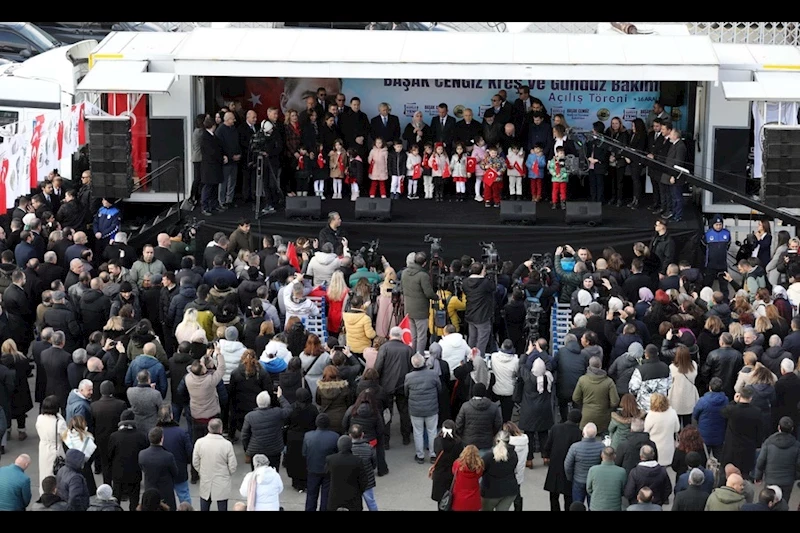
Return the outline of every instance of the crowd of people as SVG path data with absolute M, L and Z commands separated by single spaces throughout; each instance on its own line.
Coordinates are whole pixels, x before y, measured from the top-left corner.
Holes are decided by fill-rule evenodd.
M 28 415 L 34 412 L 39 454 L 18 454 L 13 463 L 0 469 L 0 510 L 192 510 L 190 484 L 197 484 L 201 510 L 226 510 L 233 493 L 241 497 L 234 510 L 281 510 L 282 467 L 294 490 L 305 495 L 305 510 L 378 510 L 375 492 L 389 474 L 392 427 L 398 427 L 402 446 L 413 446 L 415 462 L 429 465 L 432 507 L 450 511 L 522 509 L 526 468 L 547 467 L 545 486 L 553 510 L 659 510 L 670 502 L 673 510 L 785 510 L 800 472 L 800 407 L 799 241 L 782 230 L 773 244 L 769 221 L 760 221 L 734 277 L 728 270 L 730 235 L 719 215 L 710 220 L 702 265 L 679 259 L 665 219 L 657 220 L 653 240 L 625 250 L 558 247 L 550 267 L 532 262 L 485 264 L 467 256 L 452 261 L 433 277 L 426 252 L 410 252 L 401 268 L 349 247 L 341 217 L 333 212 L 318 235 L 285 243 L 252 234 L 245 218 L 230 235 L 219 232 L 190 255 L 184 242 L 164 234 L 135 251 L 118 227 L 98 230 L 92 251 L 86 218 L 71 228 L 40 214 L 24 199 L 12 214 L 11 231 L 0 236 L 0 454 L 15 454 L 16 442 L 27 439 Z M 550 314 L 555 303 L 572 309 L 571 329 L 557 346 L 548 346 Z M 239 445 L 251 470 L 239 487 L 232 487 Z M 78 193 L 66 192 L 66 204 L 91 192 L 89 175 Z M 38 463 L 37 500 L 25 469 Z M 112 220 L 109 203 L 94 219 Z M 46 183 L 43 199 L 53 201 L 53 183 Z
M 437 106 L 437 115 L 426 125 L 422 111 L 417 111 L 403 132 L 388 103 L 380 103 L 376 117 L 368 118 L 357 95 L 348 100 L 341 92 L 329 98 L 325 86 L 304 97 L 306 109 L 285 109 L 282 122 L 279 108 L 269 108 L 266 120 L 259 126 L 255 110 L 244 112 L 240 103 L 232 102 L 212 115 L 197 115 L 193 139 L 194 182 L 191 196 L 205 216 L 232 208 L 237 187 L 245 203 L 258 196 L 265 198 L 264 214 L 273 213 L 283 196 L 306 196 L 311 193 L 321 198 L 344 199 L 348 193 L 351 202 L 361 196 L 462 202 L 471 197 L 488 207 L 499 207 L 501 200 L 550 201 L 551 209 L 565 209 L 565 201 L 580 198 L 638 209 L 642 202 L 645 167 L 642 157 L 658 160 L 671 168 L 685 164 L 688 153 L 681 134 L 657 100 L 646 123 L 640 117 L 625 125 L 620 117 L 610 117 L 609 126 L 599 120 L 592 125 L 593 132 L 609 137 L 639 154 L 639 158 L 590 136 L 585 144 L 575 137 L 563 114 L 548 115 L 542 101 L 530 95 L 529 86 L 521 86 L 513 104 L 504 89 L 495 94 L 480 120 L 470 108 L 464 109 L 458 122 L 444 101 Z M 650 175 L 654 185 L 652 210 L 667 219 L 682 220 L 684 183 L 679 172 L 654 172 Z M 260 146 L 252 142 L 262 129 L 266 136 Z M 633 196 L 627 203 L 628 188 Z

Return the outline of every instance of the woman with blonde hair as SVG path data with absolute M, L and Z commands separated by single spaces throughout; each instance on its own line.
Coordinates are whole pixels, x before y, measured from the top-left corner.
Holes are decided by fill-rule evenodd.
M 679 345 L 676 350 L 674 359 L 670 365 L 671 382 L 668 394 L 668 399 L 678 415 L 682 427 L 688 426 L 691 422 L 693 410 L 699 399 L 699 394 L 695 383 L 698 373 L 697 363 L 691 359 L 689 348 L 684 345 Z
M 484 462 L 478 452 L 478 448 L 473 445 L 468 445 L 463 450 L 458 458 L 453 463 L 452 469 L 453 477 L 451 493 L 452 497 L 451 511 L 480 511 L 482 507 L 480 480 L 484 472 Z
M 658 454 L 658 463 L 663 466 L 671 466 L 675 449 L 675 441 L 676 435 L 681 429 L 677 412 L 671 407 L 667 397 L 659 393 L 653 393 L 650 398 L 650 409 L 645 418 L 645 432 L 649 434 L 651 440 L 655 443 Z
M 384 337 L 388 337 L 389 330 L 393 326 L 392 321 L 393 310 L 392 295 L 394 286 L 393 282 L 397 282 L 397 275 L 395 271 L 391 266 L 384 270 L 384 278 L 380 286 L 379 294 L 377 300 L 377 312 L 375 320 L 375 329 L 378 336 Z
M 344 276 L 341 270 L 336 270 L 332 275 L 326 293 L 327 330 L 329 335 L 337 337 L 341 331 L 342 323 L 342 312 L 346 307 L 350 292 L 345 281 Z
M 526 463 L 525 459 L 528 455 L 529 446 L 530 446 L 529 438 L 514 422 L 508 421 L 503 425 L 502 430 L 509 434 L 509 446 L 513 447 L 518 459 L 515 471 L 516 480 L 518 485 L 518 491 L 514 501 L 514 511 L 523 511 L 523 499 L 521 493 L 521 486 L 524 480 L 524 474 Z M 545 442 L 542 441 L 542 448 Z
M 80 415 L 74 415 L 68 422 L 66 430 L 61 433 L 61 440 L 63 444 L 65 452 L 71 449 L 76 449 L 82 452 L 85 456 L 85 460 L 82 472 L 87 484 L 88 490 L 90 495 L 95 493 L 97 488 L 92 469 L 92 457 L 97 447 L 93 435 L 88 431 L 86 421 L 84 417 Z
M 519 487 L 517 483 L 516 472 L 518 457 L 514 449 L 509 444 L 510 436 L 507 431 L 500 430 L 495 437 L 495 443 L 490 453 L 485 456 L 484 463 L 484 470 L 481 482 L 482 511 L 508 511 L 519 491 Z
M 198 323 L 198 312 L 196 308 L 189 308 L 184 311 L 183 320 L 176 326 L 175 333 L 175 337 L 178 343 L 184 342 L 192 342 L 192 337 L 196 331 L 201 331 L 205 332 L 204 328 Z M 207 338 L 205 342 L 209 342 Z
M 350 351 L 362 361 L 364 350 L 372 344 L 372 340 L 376 337 L 376 332 L 372 326 L 372 322 L 367 312 L 367 304 L 363 299 L 361 295 L 357 293 L 352 296 L 351 301 L 351 306 L 348 312 L 343 313 L 343 321 L 345 326 L 346 344 Z
M 10 397 L 9 413 L 10 417 L 7 421 L 7 433 L 3 432 L 3 441 L 8 437 L 13 419 L 17 420 L 18 437 L 19 441 L 27 439 L 26 425 L 27 412 L 34 408 L 28 378 L 32 376 L 33 362 L 18 350 L 17 345 L 13 339 L 6 339 L 0 348 L 0 363 L 9 369 L 13 375 L 14 387 L 9 391 Z
M 269 343 L 275 335 L 275 328 L 274 323 L 270 320 L 266 320 L 260 324 L 258 336 L 257 335 L 255 342 L 255 350 L 256 354 L 262 354 Z
M 759 362 L 754 369 L 749 383 L 752 388 L 754 393 L 750 403 L 752 408 L 757 408 L 761 414 L 763 432 L 760 434 L 765 438 L 773 433 L 774 429 L 772 417 L 772 408 L 777 404 L 777 399 L 775 390 L 776 376 L 765 366 Z M 759 448 L 761 443 L 757 443 Z

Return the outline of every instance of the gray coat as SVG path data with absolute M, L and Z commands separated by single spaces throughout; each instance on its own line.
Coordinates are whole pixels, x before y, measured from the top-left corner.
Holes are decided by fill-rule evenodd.
M 792 434 L 777 432 L 768 437 L 763 443 L 756 463 L 755 480 L 764 480 L 764 485 L 777 485 L 783 487 L 791 487 L 795 480 L 800 479 L 800 443 Z
M 405 395 L 408 400 L 408 408 L 410 416 L 419 417 L 428 417 L 439 413 L 439 394 L 442 385 L 440 380 L 435 371 L 424 366 L 418 369 L 414 369 L 405 376 L 404 389 Z
M 430 312 L 430 300 L 436 298 L 436 294 L 432 287 L 429 273 L 421 267 L 415 264 L 406 268 L 403 272 L 401 280 L 405 310 L 410 319 L 423 319 L 427 320 Z
M 160 393 L 155 389 L 148 385 L 132 387 L 127 390 L 127 397 L 135 416 L 134 420 L 138 429 L 147 435 L 152 428 L 155 427 L 158 421 L 158 412 L 163 400 Z
M 405 376 L 411 371 L 411 365 L 410 361 L 413 354 L 412 349 L 399 340 L 390 340 L 380 347 L 375 364 L 375 368 L 378 372 L 380 377 L 380 384 L 388 395 L 399 393 L 403 389 Z
M 593 466 L 601 464 L 601 453 L 604 447 L 603 443 L 593 438 L 583 438 L 582 440 L 571 445 L 569 449 L 564 463 L 566 476 L 569 481 L 581 483 L 586 483 L 589 469 Z

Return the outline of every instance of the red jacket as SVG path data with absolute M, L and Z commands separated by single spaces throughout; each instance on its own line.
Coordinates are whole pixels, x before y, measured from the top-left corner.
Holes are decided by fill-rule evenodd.
M 348 295 L 349 291 L 346 288 L 343 298 L 338 301 L 334 301 L 328 298 L 326 293 L 327 332 L 330 333 L 339 333 L 342 325 L 342 314 L 344 302 Z
M 459 470 L 461 465 L 458 459 L 453 464 L 452 471 L 455 477 L 452 493 L 453 498 L 452 503 L 452 511 L 481 511 L 481 498 L 479 480 L 482 475 L 482 471 L 475 472 L 466 470 Z

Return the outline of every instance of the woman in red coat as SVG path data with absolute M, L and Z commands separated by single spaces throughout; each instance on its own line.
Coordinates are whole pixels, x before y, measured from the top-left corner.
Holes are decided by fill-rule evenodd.
M 452 469 L 454 477 L 454 482 L 452 492 L 452 511 L 481 511 L 481 498 L 479 481 L 483 473 L 484 464 L 475 445 L 468 445 L 462 452 L 458 459 L 454 461 Z
M 330 336 L 338 336 L 341 330 L 342 324 L 342 314 L 345 303 L 349 295 L 349 291 L 345 283 L 343 273 L 339 270 L 333 272 L 333 274 L 325 295 L 326 301 L 327 325 L 327 331 Z

